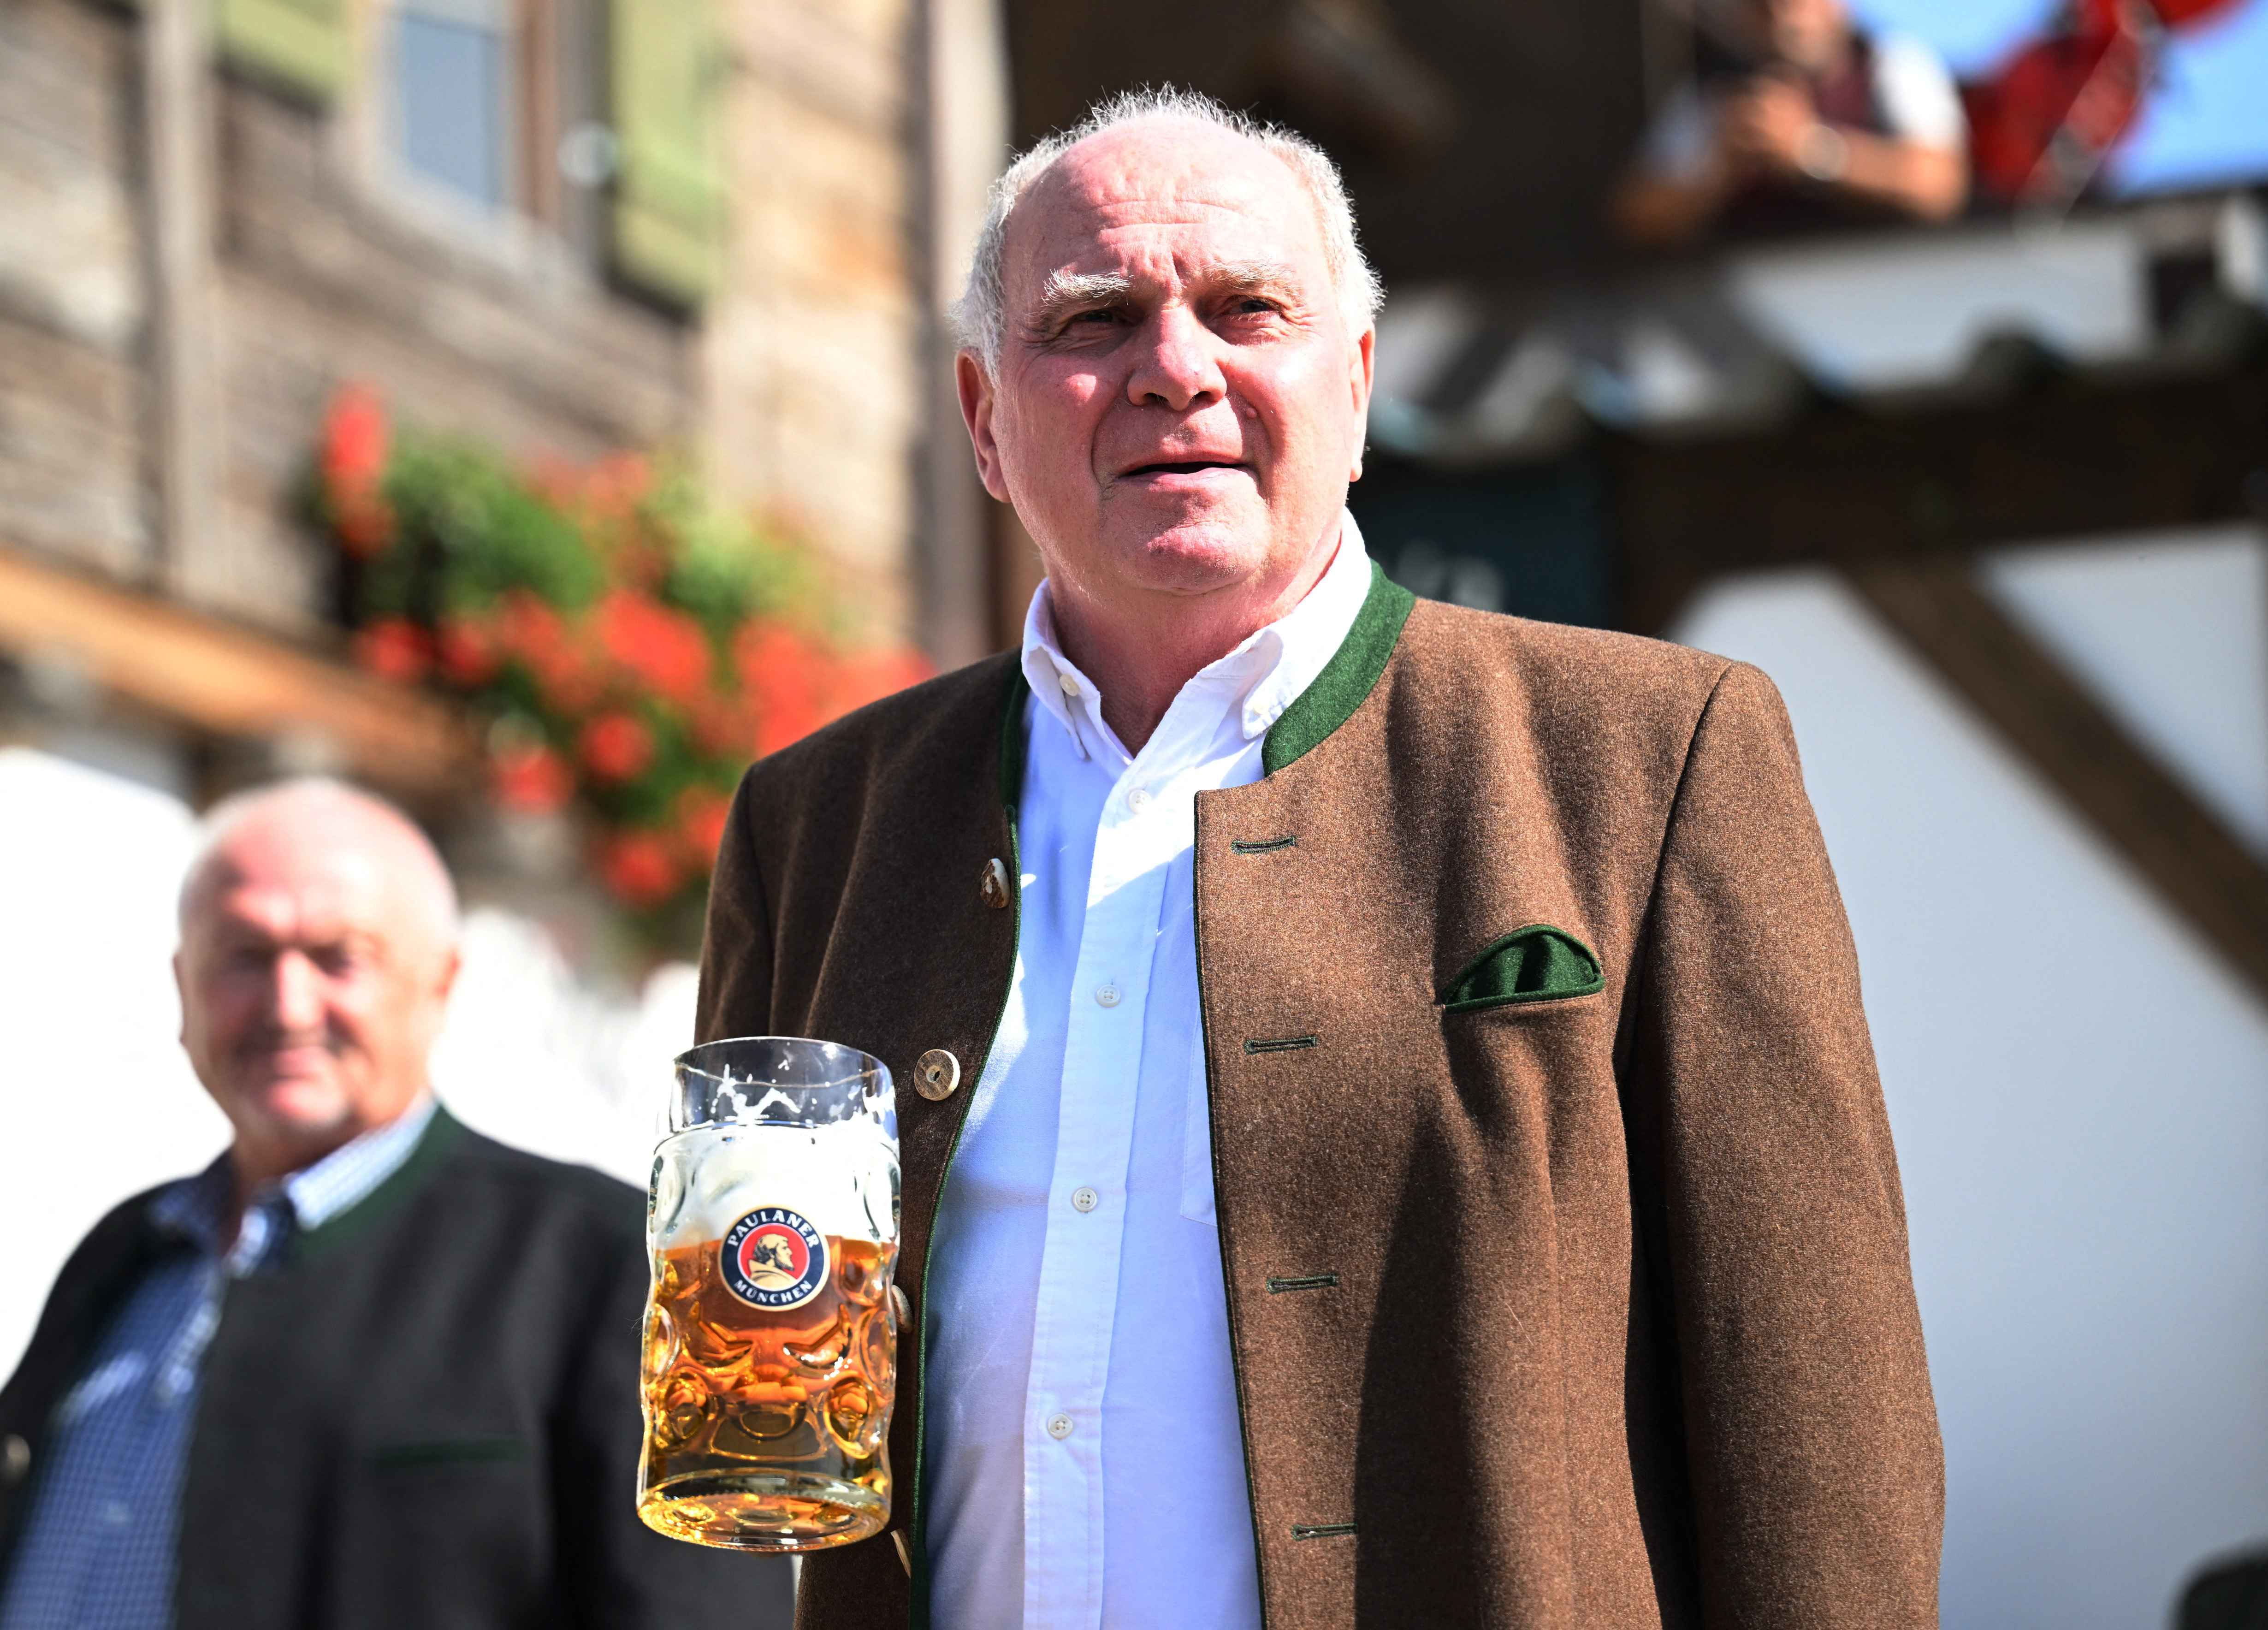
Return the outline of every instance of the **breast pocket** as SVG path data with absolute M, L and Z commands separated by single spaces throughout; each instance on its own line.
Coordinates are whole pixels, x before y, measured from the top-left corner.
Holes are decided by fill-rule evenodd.
M 555 1505 L 543 1468 L 523 1439 L 508 1435 L 466 1435 L 389 1442 L 375 1447 L 340 1494 L 340 1532 L 352 1538 L 340 1546 L 328 1587 L 336 1593 L 333 1612 L 319 1620 L 348 1630 L 385 1630 L 414 1626 L 420 1630 L 480 1630 L 485 1626 L 534 1624 L 550 1589 L 557 1539 Z
M 1498 937 L 1467 962 L 1440 995 L 1445 1014 L 1484 1011 L 1498 1007 L 1562 1001 L 1598 994 L 1604 987 L 1603 966 L 1589 945 L 1568 932 L 1546 924 L 1530 924 Z

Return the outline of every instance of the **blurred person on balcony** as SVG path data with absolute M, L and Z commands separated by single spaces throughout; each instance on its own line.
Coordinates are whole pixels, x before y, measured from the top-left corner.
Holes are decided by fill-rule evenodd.
M 1838 0 L 1705 0 L 1700 19 L 1703 66 L 1663 104 L 1613 199 L 1612 216 L 1621 235 L 1637 246 L 1673 247 L 1715 231 L 1730 235 L 1764 235 L 1870 219 L 1947 220 L 1964 208 L 1970 188 L 1965 121 L 1958 92 L 1944 63 L 1927 45 L 1903 34 L 1875 37 L 1858 26 Z
M 456 898 L 449 874 L 423 834 L 389 805 L 331 781 L 299 781 L 239 796 L 216 809 L 181 892 L 176 971 L 186 1052 L 233 1130 L 232 1145 L 201 1173 L 128 1199 L 97 1226 L 63 1269 L 18 1370 L 0 1394 L 0 1630 L 426 1630 L 434 1627 L 785 1626 L 792 1586 L 781 1565 L 696 1550 L 647 1531 L 633 1515 L 639 1314 L 646 1275 L 640 1195 L 610 1178 L 508 1149 L 460 1125 L 432 1096 L 426 1067 L 459 968 Z M 101 1037 L 89 1036 L 87 1161 L 99 1176 Z

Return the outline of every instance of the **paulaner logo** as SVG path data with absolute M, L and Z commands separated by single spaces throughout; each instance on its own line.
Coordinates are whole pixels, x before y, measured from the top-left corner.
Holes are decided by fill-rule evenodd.
M 763 1207 L 747 1213 L 729 1229 L 720 1243 L 720 1269 L 725 1283 L 737 1297 L 755 1306 L 774 1311 L 797 1308 L 812 1300 L 827 1282 L 828 1269 L 825 1238 L 801 1214 L 783 1207 Z

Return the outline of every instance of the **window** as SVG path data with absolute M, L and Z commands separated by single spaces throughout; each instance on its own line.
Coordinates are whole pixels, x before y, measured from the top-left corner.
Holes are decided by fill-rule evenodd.
M 375 98 L 391 169 L 480 210 L 537 223 L 622 285 L 681 311 L 699 307 L 717 277 L 727 209 L 718 118 L 727 72 L 713 0 L 383 0 Z M 330 107 L 357 74 L 348 0 L 214 0 L 220 48 L 232 63 L 317 109 Z
M 394 18 L 394 127 L 400 156 L 410 172 L 481 204 L 502 210 L 518 203 L 513 174 L 515 107 L 514 31 L 508 11 L 510 0 L 400 0 Z

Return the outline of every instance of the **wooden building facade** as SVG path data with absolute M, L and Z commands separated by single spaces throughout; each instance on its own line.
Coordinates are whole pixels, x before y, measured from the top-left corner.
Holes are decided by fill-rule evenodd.
M 305 521 L 304 488 L 324 406 L 345 380 L 374 387 L 401 422 L 477 438 L 508 454 L 587 461 L 615 449 L 668 450 L 691 460 L 714 491 L 809 547 L 872 642 L 923 642 L 948 662 L 978 653 L 988 633 L 982 493 L 925 442 L 941 362 L 939 259 L 974 230 L 967 219 L 1004 142 L 990 11 L 944 0 L 0 0 L 0 652 L 16 669 L 17 717 L 77 684 L 194 746 L 306 727 L 332 739 L 336 761 L 383 780 L 432 780 L 374 720 L 388 711 L 336 662 L 335 562 Z M 168 666 L 134 661 L 152 616 L 177 631 Z M 362 708 L 298 706 L 312 672 Z M 973 615 L 951 623 L 952 586 L 974 570 Z

